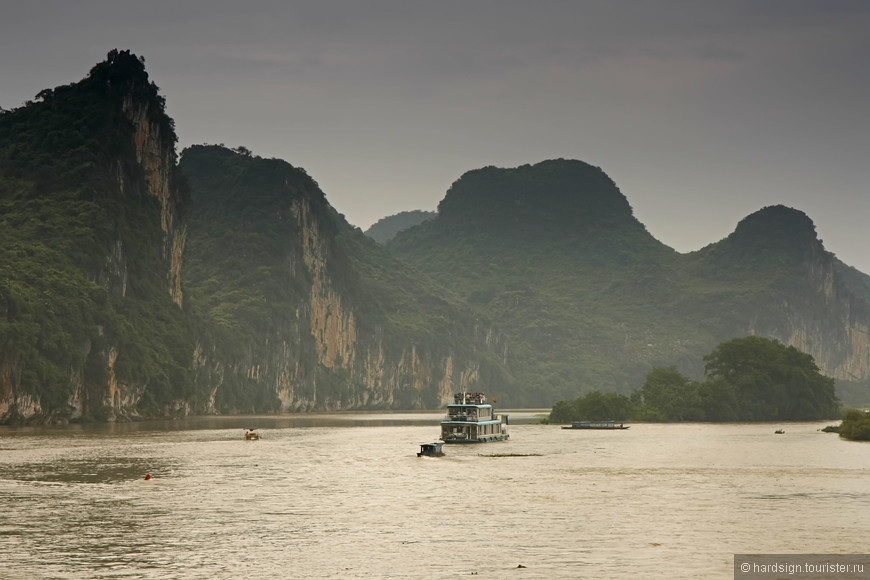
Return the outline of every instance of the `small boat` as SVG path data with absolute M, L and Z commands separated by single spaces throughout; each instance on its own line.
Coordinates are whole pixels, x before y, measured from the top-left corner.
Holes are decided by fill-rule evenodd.
M 448 415 L 441 422 L 441 440 L 447 443 L 480 443 L 505 440 L 509 439 L 508 428 L 508 416 L 503 414 L 497 415 L 483 393 L 470 393 L 462 392 L 454 395 L 454 403 L 447 405 Z
M 260 435 L 256 428 L 247 428 L 245 434 L 245 440 L 260 440 Z
M 623 423 L 617 423 L 614 421 L 575 421 L 569 426 L 563 426 L 562 429 L 586 429 L 609 430 L 616 430 L 626 429 L 630 428 Z
M 435 457 L 440 457 L 445 455 L 442 449 L 444 441 L 436 441 L 436 442 L 421 444 L 420 447 L 420 452 L 416 453 L 418 457 L 424 456 Z
M 775 434 L 783 434 L 786 432 L 782 429 L 779 429 L 775 431 Z

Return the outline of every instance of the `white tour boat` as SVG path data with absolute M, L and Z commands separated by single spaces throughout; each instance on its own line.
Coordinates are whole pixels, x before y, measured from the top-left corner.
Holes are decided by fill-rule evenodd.
M 463 393 L 455 394 L 453 403 L 447 406 L 448 415 L 441 423 L 441 439 L 446 443 L 478 443 L 507 440 L 509 436 L 507 427 L 508 423 L 508 416 L 503 414 L 496 415 L 491 404 L 487 403 L 484 393 Z

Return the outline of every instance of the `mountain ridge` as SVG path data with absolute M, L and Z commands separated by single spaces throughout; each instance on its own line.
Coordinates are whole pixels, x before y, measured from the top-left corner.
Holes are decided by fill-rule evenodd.
M 513 168 L 486 167 L 466 172 L 449 188 L 434 217 L 398 233 L 383 245 L 366 237 L 331 206 L 313 178 L 285 161 L 254 156 L 247 149 L 200 145 L 186 149 L 178 162 L 173 121 L 140 56 L 113 50 L 81 82 L 40 92 L 37 102 L 0 114 L 0 393 L 0 422 L 134 419 L 195 414 L 434 408 L 443 405 L 457 389 L 488 392 L 513 406 L 543 406 L 593 390 L 631 392 L 654 365 L 674 366 L 698 376 L 701 357 L 720 341 L 751 333 L 774 338 L 811 354 L 830 375 L 859 383 L 870 378 L 870 277 L 838 261 L 817 238 L 811 218 L 782 205 L 764 208 L 742 220 L 729 237 L 684 255 L 655 239 L 635 217 L 627 199 L 602 169 L 578 160 L 555 159 Z
M 519 224 L 515 200 L 538 196 L 536 192 L 551 186 L 550 199 L 565 199 L 565 183 L 579 165 L 556 159 L 543 165 L 523 166 L 523 172 L 537 172 L 534 178 L 512 169 L 486 168 L 469 186 L 487 191 L 468 194 L 468 199 L 505 201 L 508 210 L 484 209 L 490 224 L 501 219 L 501 228 L 479 227 L 458 212 L 446 212 L 440 205 L 438 218 L 400 233 L 386 246 L 395 254 L 453 289 L 464 289 L 465 297 L 508 336 L 527 336 L 525 352 L 518 348 L 516 360 L 508 366 L 520 383 L 549 382 L 552 398 L 572 398 L 577 392 L 593 390 L 630 392 L 652 365 L 674 365 L 700 379 L 702 357 L 720 341 L 756 333 L 794 345 L 814 355 L 825 370 L 840 380 L 866 380 L 870 371 L 866 354 L 868 295 L 863 291 L 870 279 L 838 261 L 817 238 L 812 220 L 801 211 L 783 206 L 768 206 L 742 220 L 731 235 L 696 252 L 680 254 L 653 238 L 623 205 L 624 198 L 614 185 L 587 197 L 600 204 L 591 208 L 573 202 L 561 207 L 559 222 L 573 227 L 555 227 L 552 215 L 534 210 L 524 216 L 537 224 Z M 524 196 L 516 193 L 532 181 L 536 191 Z M 524 231 L 538 231 L 538 239 L 531 244 Z M 442 203 L 457 194 L 457 181 Z M 523 303 L 528 311 L 518 314 L 515 307 Z

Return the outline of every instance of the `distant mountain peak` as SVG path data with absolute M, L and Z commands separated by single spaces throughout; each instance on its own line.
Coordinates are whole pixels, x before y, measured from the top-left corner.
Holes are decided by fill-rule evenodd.
M 795 265 L 810 263 L 827 253 L 818 237 L 812 220 L 802 211 L 782 205 L 774 205 L 765 207 L 742 219 L 731 234 L 722 240 L 700 250 L 697 255 L 714 262 L 728 261 L 737 270 L 760 268 L 764 271 L 770 271 L 788 263 Z
M 145 69 L 145 58 L 137 55 L 128 50 L 113 49 L 107 55 L 106 60 L 95 65 L 89 72 L 89 78 L 103 80 L 110 84 L 131 84 L 135 83 L 146 84 L 150 82 L 148 74 Z
M 471 222 L 476 224 L 503 225 L 521 222 L 527 226 L 543 226 L 547 228 L 575 228 L 579 226 L 608 226 L 636 222 L 630 204 L 611 179 L 599 168 L 578 160 L 552 159 L 535 164 L 509 168 L 486 167 L 467 172 L 451 186 L 438 208 L 439 217 L 448 222 Z
M 385 243 L 392 239 L 400 232 L 424 222 L 433 219 L 437 216 L 436 212 L 420 210 L 413 210 L 409 211 L 405 211 L 389 216 L 380 219 L 363 233 L 369 237 L 380 243 Z
M 791 246 L 797 244 L 801 245 L 817 243 L 818 239 L 813 221 L 802 211 L 782 205 L 774 205 L 765 207 L 741 220 L 729 238 L 757 243 L 763 243 L 765 247 Z

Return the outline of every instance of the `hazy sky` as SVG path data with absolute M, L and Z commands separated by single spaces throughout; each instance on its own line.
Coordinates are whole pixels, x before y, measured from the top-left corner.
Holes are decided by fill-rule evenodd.
M 244 1 L 186 0 L 0 1 L 0 107 L 17 108 L 43 89 L 79 80 L 114 47 L 145 56 L 147 70 L 164 95 L 183 147 L 200 142 L 244 146 L 263 157 L 278 157 L 303 168 L 318 181 L 333 206 L 363 230 L 383 216 L 411 209 L 434 210 L 453 181 L 466 171 L 488 165 L 511 167 L 558 157 L 579 159 L 601 167 L 626 195 L 638 218 L 657 239 L 684 253 L 728 236 L 741 218 L 769 204 L 783 204 L 808 213 L 826 247 L 845 262 L 870 274 L 870 44 L 870 1 L 862 0 L 548 0 Z

